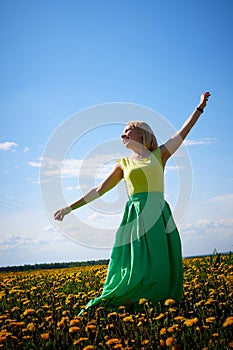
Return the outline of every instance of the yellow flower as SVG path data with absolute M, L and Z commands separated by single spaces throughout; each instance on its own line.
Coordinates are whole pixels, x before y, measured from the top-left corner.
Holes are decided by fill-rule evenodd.
M 233 324 L 233 317 L 231 316 L 232 317 L 228 317 L 223 324 L 223 327 L 225 327 L 229 326 Z
M 94 349 L 94 346 L 90 345 L 87 346 L 82 349 L 85 350 L 90 350 Z
M 184 323 L 187 327 L 191 327 L 192 326 L 199 321 L 198 320 L 197 318 L 192 318 L 194 319 L 187 319 Z
M 166 346 L 168 346 L 168 347 L 172 345 L 174 342 L 174 338 L 172 337 L 170 337 L 166 339 Z
M 35 311 L 34 309 L 26 309 L 23 313 L 24 316 L 32 315 Z
M 79 324 L 80 324 L 80 320 L 78 319 L 72 319 L 70 322 L 70 326 L 75 326 Z
M 46 341 L 47 340 L 49 339 L 49 333 L 43 333 L 42 335 L 41 333 L 41 338 Z
M 162 313 L 156 317 L 155 316 L 155 320 L 159 320 L 164 317 L 165 317 L 165 314 Z
M 168 328 L 167 331 L 170 333 L 175 332 L 178 327 L 177 323 L 176 325 L 175 323 L 174 325 Z
M 109 339 L 107 342 L 106 340 L 106 345 L 110 345 L 120 343 L 120 340 L 117 338 L 113 338 Z
M 25 323 L 23 322 L 11 321 L 9 324 L 10 327 L 14 328 L 14 329 L 19 327 L 23 327 Z
M 79 331 L 80 329 L 80 328 L 76 326 L 73 326 L 69 328 L 69 333 L 74 333 Z
M 88 324 L 85 329 L 87 333 L 88 332 L 96 332 L 96 326 L 91 324 Z
M 73 342 L 73 345 L 77 345 L 81 343 L 82 342 L 88 341 L 88 338 L 86 337 L 82 337 L 78 339 Z
M 162 328 L 160 331 L 160 335 L 162 335 L 166 333 L 166 328 Z
M 123 318 L 124 323 L 125 322 L 129 322 L 133 323 L 134 321 L 132 317 L 132 314 L 131 316 L 127 316 Z
M 164 342 L 161 338 L 160 340 L 159 343 L 160 341 L 160 346 L 163 347 L 164 347 Z
M 32 323 L 30 323 L 27 325 L 27 329 L 31 331 L 34 331 L 35 329 L 35 325 Z
M 148 300 L 144 298 L 140 298 L 142 299 L 139 299 L 139 304 L 142 305 L 148 302 Z
M 178 321 L 182 321 L 181 322 L 186 320 L 186 318 L 182 316 L 177 316 L 173 319 L 175 320 Z
M 215 319 L 215 317 L 208 317 L 210 318 L 206 318 L 206 323 L 212 323 Z
M 210 305 L 215 302 L 215 300 L 211 298 L 209 299 L 205 302 L 205 305 Z
M 167 306 L 169 306 L 175 304 L 175 300 L 171 299 L 166 299 L 165 303 L 163 303 Z

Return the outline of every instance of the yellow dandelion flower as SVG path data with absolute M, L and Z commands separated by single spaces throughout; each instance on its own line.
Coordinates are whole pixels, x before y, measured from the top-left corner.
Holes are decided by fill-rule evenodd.
M 184 324 L 188 327 L 191 327 L 196 323 L 198 322 L 198 318 L 195 318 L 191 319 L 187 319 L 185 322 L 184 320 Z
M 175 324 L 174 325 L 168 328 L 167 331 L 170 333 L 175 332 L 177 330 L 178 326 L 179 325 Z
M 211 298 L 209 299 L 205 302 L 205 305 L 210 305 L 215 302 L 215 300 Z
M 142 345 L 146 345 L 150 343 L 150 342 L 147 338 L 145 341 L 144 339 L 141 343 Z
M 42 335 L 41 333 L 41 338 L 46 341 L 49 339 L 49 333 L 43 333 Z
M 177 316 L 173 318 L 175 319 L 174 320 L 182 322 L 186 320 L 186 318 L 182 316 Z
M 232 317 L 228 317 L 223 324 L 223 327 L 225 327 L 229 326 L 233 324 L 233 317 L 231 316 Z
M 172 337 L 170 337 L 166 339 L 166 346 L 168 346 L 168 347 L 172 345 L 174 342 L 174 338 Z
M 208 317 L 210 318 L 206 318 L 206 323 L 212 323 L 215 319 L 215 317 Z
M 134 321 L 132 317 L 133 316 L 127 316 L 123 318 L 124 323 L 125 322 L 129 322 L 133 323 Z
M 87 333 L 88 332 L 96 332 L 96 326 L 91 324 L 87 325 L 85 329 Z
M 166 328 L 162 328 L 160 331 L 160 335 L 164 335 L 166 332 Z
M 74 333 L 80 331 L 80 327 L 74 326 L 73 326 L 69 328 L 69 333 Z
M 79 324 L 80 324 L 80 320 L 78 319 L 72 319 L 70 322 L 70 326 L 75 326 Z
M 34 323 L 30 323 L 27 325 L 27 329 L 31 331 L 34 331 L 35 330 L 35 326 Z
M 82 337 L 78 339 L 73 342 L 73 345 L 77 345 L 83 342 L 88 341 L 88 338 L 86 337 Z
M 114 345 L 114 349 L 123 349 L 122 344 L 119 343 L 119 344 Z
M 4 343 L 7 339 L 7 337 L 5 336 L 0 336 L 0 344 Z
M 24 317 L 25 316 L 31 315 L 35 313 L 35 310 L 33 309 L 26 309 L 23 313 Z
M 140 299 L 139 300 L 139 304 L 142 305 L 148 302 L 148 299 L 142 298 Z
M 160 339 L 159 343 L 160 341 L 160 346 L 163 347 L 164 347 L 165 343 L 164 344 L 164 340 Z
M 169 312 L 173 313 L 171 312 L 176 312 L 176 308 L 173 307 L 172 309 L 170 306 L 169 310 L 168 308 Z
M 120 340 L 117 338 L 112 338 L 106 341 L 106 345 L 111 345 L 115 344 L 120 343 Z
M 119 311 L 124 310 L 125 310 L 125 306 L 122 306 L 122 305 L 118 307 L 118 309 Z
M 165 318 L 165 314 L 162 313 L 156 317 L 155 316 L 155 320 L 159 320 L 163 318 L 164 316 Z
M 32 339 L 32 336 L 26 335 L 22 337 L 23 339 L 27 340 Z
M 15 328 L 22 327 L 24 326 L 25 322 L 23 322 L 11 321 L 9 324 L 9 326 L 15 329 Z
M 164 304 L 164 305 L 169 306 L 175 304 L 175 300 L 171 299 L 166 299 L 165 303 Z
M 86 346 L 82 349 L 85 350 L 90 350 L 94 349 L 94 346 L 90 345 Z
M 231 348 L 233 348 L 233 341 L 232 341 L 227 345 Z
M 196 307 L 202 306 L 201 305 L 205 302 L 202 300 L 196 303 L 195 304 Z

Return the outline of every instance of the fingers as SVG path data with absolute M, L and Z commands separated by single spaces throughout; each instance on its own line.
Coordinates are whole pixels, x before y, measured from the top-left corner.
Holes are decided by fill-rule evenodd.
M 60 221 L 62 221 L 64 217 L 63 210 L 64 209 L 61 209 L 57 211 L 54 215 L 54 219 Z
M 210 92 L 205 92 L 204 91 L 203 96 L 206 101 L 208 101 L 208 99 L 211 95 Z

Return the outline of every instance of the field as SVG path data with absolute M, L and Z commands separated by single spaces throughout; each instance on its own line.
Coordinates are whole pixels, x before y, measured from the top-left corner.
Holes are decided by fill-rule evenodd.
M 187 349 L 191 350 L 200 349 L 233 349 L 233 254 L 228 255 L 204 257 L 200 258 L 184 259 L 185 276 L 184 289 L 184 296 L 180 304 L 176 305 L 172 299 L 168 299 L 164 304 L 154 307 L 145 299 L 139 300 L 141 311 L 128 311 L 123 305 L 116 310 L 107 310 L 102 306 L 78 316 L 79 312 L 90 299 L 100 295 L 106 273 L 107 267 L 103 266 L 84 267 L 68 269 L 46 270 L 11 273 L 0 273 L 0 349 L 51 349 L 58 350 L 81 349 L 85 350 L 96 349 L 169 349 L 178 350 Z

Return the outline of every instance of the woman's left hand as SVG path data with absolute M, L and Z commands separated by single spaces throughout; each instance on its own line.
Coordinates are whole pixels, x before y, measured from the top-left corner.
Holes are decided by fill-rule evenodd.
M 203 109 L 205 108 L 208 100 L 211 95 L 209 92 L 206 92 L 202 93 L 202 94 L 200 98 L 200 102 L 198 106 L 199 107 Z

